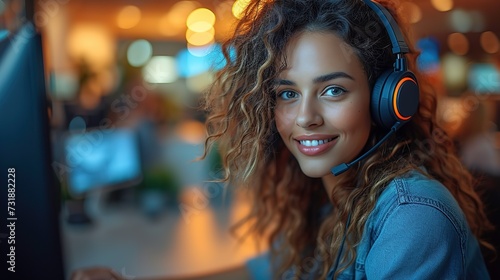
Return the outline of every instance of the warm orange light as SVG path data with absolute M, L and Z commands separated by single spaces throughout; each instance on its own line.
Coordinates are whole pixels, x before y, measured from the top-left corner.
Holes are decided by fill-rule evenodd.
M 76 61 L 80 61 L 85 60 L 93 69 L 97 69 L 108 66 L 113 62 L 115 55 L 115 43 L 114 39 L 107 29 L 102 26 L 93 24 L 78 24 L 70 30 L 67 40 L 68 55 Z
M 198 121 L 185 121 L 180 124 L 179 125 L 176 131 L 176 134 L 184 141 L 188 143 L 194 144 L 198 144 L 202 143 L 205 139 L 206 134 L 205 132 L 205 128 L 204 124 Z
M 184 22 L 184 18 L 180 17 L 182 16 L 173 15 L 169 13 L 160 18 L 160 19 L 158 27 L 160 33 L 165 36 L 173 36 L 183 32 L 185 27 Z
M 195 22 L 188 26 L 189 29 L 195 32 L 205 32 L 213 28 L 213 25 L 209 24 L 208 22 L 202 21 L 197 21 L 199 22 Z
M 213 27 L 211 29 L 205 32 L 195 32 L 189 29 L 187 30 L 186 35 L 187 42 L 192 45 L 197 46 L 201 46 L 206 45 L 210 43 L 214 40 L 215 30 Z
M 234 3 L 234 0 L 226 0 L 219 3 L 215 9 L 215 13 L 218 20 L 219 19 L 214 27 L 215 27 L 217 31 L 215 36 L 217 41 L 225 41 L 230 38 L 234 31 L 234 27 L 236 23 L 237 19 L 233 16 L 232 11 L 232 7 Z
M 186 21 L 186 23 L 187 27 L 193 31 L 198 32 L 205 32 L 209 30 L 214 26 L 216 18 L 215 14 L 210 10 L 205 8 L 199 8 L 190 13 Z
M 204 194 L 201 186 L 185 186 L 184 190 L 181 197 L 182 201 L 179 205 L 182 216 L 177 225 L 172 230 L 175 242 L 170 249 L 174 251 L 179 251 L 180 254 L 175 254 L 180 258 L 186 259 L 191 263 L 195 263 L 199 266 L 209 267 L 213 262 L 212 256 L 218 249 L 216 241 L 219 235 L 216 219 L 213 209 L 208 206 L 208 197 Z
M 185 18 L 194 10 L 201 6 L 200 2 L 194 1 L 180 1 L 173 5 L 170 12 L 173 15 L 183 16 Z
M 232 8 L 232 12 L 235 17 L 239 19 L 241 19 L 246 8 L 249 5 L 250 1 L 251 0 L 236 0 L 233 5 Z
M 121 9 L 117 17 L 117 26 L 123 29 L 129 29 L 134 27 L 140 22 L 141 18 L 141 12 L 139 8 L 135 6 L 131 5 L 129 5 Z
M 405 2 L 400 5 L 403 11 L 403 13 L 407 16 L 409 23 L 415 23 L 419 22 L 422 18 L 422 12 L 420 7 L 414 3 L 412 2 Z
M 464 34 L 460 33 L 453 33 L 448 36 L 447 42 L 448 40 L 448 45 L 451 51 L 456 54 L 459 55 L 466 55 L 469 50 L 469 42 L 467 38 Z
M 247 238 L 240 240 L 231 235 L 230 225 L 241 220 L 251 207 L 248 196 L 241 195 L 233 200 L 225 200 L 224 189 L 216 187 L 208 187 L 208 183 L 203 185 L 187 185 L 182 188 L 179 206 L 181 217 L 174 226 L 170 228 L 171 233 L 167 238 L 176 242 L 168 242 L 164 244 L 170 244 L 168 248 L 169 256 L 176 256 L 172 258 L 161 260 L 169 265 L 175 264 L 176 271 L 182 274 L 201 274 L 210 271 L 226 269 L 230 267 L 241 266 L 245 261 L 259 253 L 258 249 L 266 250 L 267 246 L 254 234 L 250 234 Z M 219 215 L 218 209 L 214 209 L 210 203 L 212 198 L 223 201 L 223 205 L 231 206 L 223 216 Z M 238 233 L 246 233 L 249 228 L 247 223 L 238 229 Z
M 174 4 L 170 11 L 160 18 L 158 28 L 161 34 L 168 37 L 177 35 L 185 32 L 186 26 L 186 19 L 192 11 L 201 6 L 202 5 L 195 1 L 181 1 Z
M 500 49 L 500 44 L 498 36 L 493 32 L 491 31 L 485 31 L 487 32 L 483 32 L 480 36 L 480 42 L 482 47 L 485 51 L 486 52 L 490 54 L 494 54 L 498 52 Z
M 431 2 L 435 9 L 442 12 L 450 11 L 453 7 L 454 5 L 453 0 L 431 0 Z

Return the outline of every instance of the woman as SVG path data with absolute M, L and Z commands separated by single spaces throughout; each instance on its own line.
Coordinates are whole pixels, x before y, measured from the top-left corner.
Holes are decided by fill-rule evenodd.
M 393 122 L 385 120 L 386 112 L 374 106 L 373 93 L 378 87 L 377 80 L 386 73 L 405 71 L 406 66 L 416 74 L 415 63 L 416 52 L 410 47 L 397 56 L 393 53 L 396 48 L 389 35 L 391 28 L 384 27 L 371 2 L 347 0 L 277 0 L 273 1 L 251 1 L 233 36 L 225 45 L 226 66 L 218 73 L 216 81 L 206 97 L 208 137 L 206 151 L 216 142 L 222 155 L 227 183 L 249 188 L 253 192 L 254 208 L 239 225 L 250 223 L 250 232 L 269 236 L 269 253 L 249 261 L 246 267 L 226 272 L 227 279 L 242 279 L 250 276 L 255 279 L 487 279 L 488 275 L 480 252 L 481 234 L 489 225 L 482 209 L 482 203 L 472 187 L 472 180 L 455 155 L 451 142 L 435 123 L 436 98 L 431 89 L 411 73 L 405 74 L 404 91 L 401 118 Z M 383 5 L 395 13 L 392 4 L 384 1 Z M 213 275 L 213 279 L 222 279 L 220 275 Z
M 371 96 L 376 80 L 387 70 L 392 71 L 396 59 L 388 32 L 368 1 L 336 0 L 280 0 L 274 1 L 252 1 L 232 38 L 226 44 L 227 66 L 218 73 L 217 80 L 207 97 L 209 145 L 217 141 L 223 155 L 227 183 L 249 187 L 254 193 L 254 208 L 242 223 L 251 223 L 251 231 L 262 234 L 270 231 L 270 253 L 249 263 L 249 268 L 270 262 L 270 274 L 277 278 L 310 279 L 323 278 L 354 279 L 483 279 L 488 278 L 477 240 L 488 226 L 480 199 L 473 189 L 471 177 L 456 158 L 451 142 L 435 123 L 436 98 L 431 89 L 419 80 L 420 93 L 418 109 L 409 120 L 387 127 L 374 119 Z M 354 160 L 377 144 L 381 145 L 337 177 L 331 173 L 331 168 Z M 414 74 L 416 52 L 410 46 L 409 53 L 404 56 Z M 383 5 L 395 15 L 392 4 L 384 0 Z M 229 52 L 237 54 L 231 60 Z

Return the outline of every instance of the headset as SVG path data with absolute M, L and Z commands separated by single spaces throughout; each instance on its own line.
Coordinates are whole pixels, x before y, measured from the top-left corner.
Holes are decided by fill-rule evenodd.
M 401 30 L 388 10 L 380 4 L 371 0 L 363 0 L 364 3 L 374 11 L 384 26 L 389 36 L 392 47 L 392 52 L 396 57 L 394 64 L 392 69 L 387 70 L 380 75 L 375 82 L 372 90 L 370 107 L 372 118 L 377 125 L 382 128 L 390 131 L 368 151 L 356 159 L 349 163 L 343 163 L 332 168 L 331 171 L 336 177 L 346 171 L 349 167 L 363 159 L 373 152 L 405 123 L 408 122 L 417 111 L 419 103 L 419 87 L 416 76 L 409 70 L 404 54 L 410 52 Z

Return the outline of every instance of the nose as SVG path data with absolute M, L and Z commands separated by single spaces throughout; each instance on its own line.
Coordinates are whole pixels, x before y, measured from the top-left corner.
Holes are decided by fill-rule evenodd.
M 300 127 L 305 128 L 309 128 L 317 126 L 323 124 L 323 118 L 320 111 L 319 106 L 315 100 L 302 99 L 302 101 L 298 109 L 296 120 L 296 124 Z

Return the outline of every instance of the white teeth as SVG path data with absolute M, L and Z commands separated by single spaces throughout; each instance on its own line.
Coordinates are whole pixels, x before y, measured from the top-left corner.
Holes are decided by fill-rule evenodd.
M 299 141 L 301 145 L 307 146 L 309 147 L 313 146 L 317 146 L 322 145 L 329 142 L 333 140 L 335 138 L 329 138 L 331 139 L 319 140 L 301 140 Z

